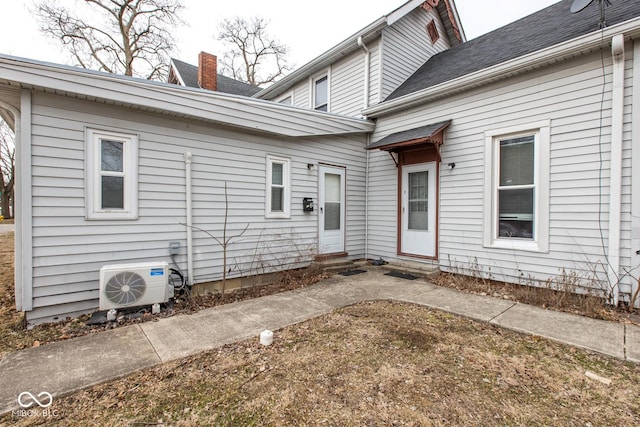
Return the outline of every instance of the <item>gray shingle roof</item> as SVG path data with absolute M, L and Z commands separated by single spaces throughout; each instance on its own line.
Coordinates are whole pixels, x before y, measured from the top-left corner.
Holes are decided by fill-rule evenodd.
M 378 141 L 373 143 L 365 148 L 369 150 L 379 148 L 385 148 L 394 146 L 400 143 L 404 143 L 412 141 L 421 141 L 432 137 L 437 133 L 449 126 L 451 122 L 451 120 L 435 123 L 419 127 L 412 129 L 391 134 Z
M 251 96 L 260 91 L 260 87 L 252 85 L 218 74 L 217 75 L 217 91 L 232 94 L 246 96 Z M 171 59 L 177 71 L 184 82 L 185 86 L 199 88 L 198 81 L 198 67 L 176 59 Z
M 589 6 L 579 13 L 571 13 L 570 8 L 574 0 L 563 0 L 540 11 L 479 37 L 440 53 L 431 58 L 384 100 L 390 100 L 449 81 L 557 44 L 598 30 L 600 18 L 599 3 L 595 0 Z M 610 26 L 640 16 L 640 0 L 611 0 L 612 6 L 606 8 L 606 24 Z

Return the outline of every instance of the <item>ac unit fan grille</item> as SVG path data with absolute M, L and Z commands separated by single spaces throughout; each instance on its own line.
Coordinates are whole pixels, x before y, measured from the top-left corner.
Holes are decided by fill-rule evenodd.
M 141 276 L 134 272 L 124 271 L 116 274 L 111 277 L 106 284 L 104 290 L 106 296 L 112 303 L 124 306 L 132 304 L 141 299 L 146 290 L 146 282 Z

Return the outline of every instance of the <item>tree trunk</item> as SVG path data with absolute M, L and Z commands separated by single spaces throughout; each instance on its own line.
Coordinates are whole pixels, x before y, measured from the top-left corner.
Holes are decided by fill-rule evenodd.
M 1 212 L 2 216 L 6 219 L 12 217 L 11 212 L 11 191 L 6 189 L 2 192 L 0 200 L 1 208 Z

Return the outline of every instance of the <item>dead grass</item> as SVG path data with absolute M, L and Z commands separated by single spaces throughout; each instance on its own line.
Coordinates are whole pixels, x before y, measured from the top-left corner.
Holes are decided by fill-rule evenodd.
M 591 354 L 532 336 L 526 336 L 415 305 L 386 302 L 371 302 L 358 304 L 276 332 L 273 346 L 261 347 L 256 338 L 144 371 L 61 398 L 54 399 L 53 409 L 57 416 L 45 420 L 42 416 L 21 419 L 7 415 L 0 422 L 35 425 L 46 421 L 68 426 L 109 425 L 124 426 L 147 425 L 177 426 L 324 425 L 401 425 L 424 426 L 459 425 L 594 426 L 607 425 L 630 426 L 640 424 L 640 367 Z M 585 376 L 586 370 L 613 381 L 609 386 Z

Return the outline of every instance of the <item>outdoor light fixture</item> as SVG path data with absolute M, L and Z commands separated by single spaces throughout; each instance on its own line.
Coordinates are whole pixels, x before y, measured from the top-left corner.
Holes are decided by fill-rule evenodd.
M 315 169 L 315 165 L 311 163 L 308 163 L 307 166 L 308 170 L 313 170 Z
M 449 163 L 448 164 L 449 169 L 453 169 L 452 170 L 455 168 L 456 164 L 453 162 Z

